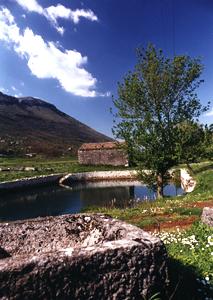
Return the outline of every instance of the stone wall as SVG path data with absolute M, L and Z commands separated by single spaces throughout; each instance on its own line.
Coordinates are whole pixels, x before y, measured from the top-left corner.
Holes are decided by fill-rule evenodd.
M 0 224 L 0 299 L 62 299 L 89 300 L 94 299 L 139 300 L 152 295 L 158 290 L 163 298 L 167 285 L 167 254 L 163 243 L 157 238 L 132 225 L 113 219 L 105 215 L 68 215 L 56 217 L 37 218 L 37 219 Z
M 115 148 L 116 149 L 100 149 L 92 150 L 94 149 L 83 150 L 79 150 L 78 153 L 78 160 L 80 164 L 91 165 L 103 165 L 122 166 L 120 165 L 128 166 L 128 158 L 123 149 L 119 149 Z
M 20 189 L 31 188 L 29 187 L 40 186 L 45 185 L 58 184 L 59 180 L 65 175 L 63 174 L 53 174 L 49 175 L 44 175 L 27 178 L 24 178 L 6 182 L 0 182 L 0 192 L 3 191 L 8 191 Z
M 108 181 L 115 180 L 113 181 L 120 180 L 133 180 L 137 179 L 137 171 L 135 170 L 122 170 L 120 171 L 99 171 L 89 172 L 75 173 L 67 174 L 64 176 L 59 180 L 59 184 L 68 184 L 74 182 L 89 181 L 87 182 L 100 181 Z
M 23 189 L 29 187 L 47 185 L 54 184 L 58 184 L 62 186 L 70 183 L 74 181 L 104 181 L 109 180 L 107 181 L 114 180 L 137 180 L 137 170 L 122 170 L 120 171 L 100 171 L 88 172 L 65 174 L 57 174 L 37 176 L 29 178 L 18 179 L 8 182 L 0 182 L 0 191 L 9 191 L 19 189 Z M 185 169 L 181 169 L 181 185 L 185 192 L 192 192 L 196 186 L 196 182 L 188 173 Z M 170 175 L 175 170 L 170 170 Z M 149 172 L 148 170 L 144 170 L 145 172 Z

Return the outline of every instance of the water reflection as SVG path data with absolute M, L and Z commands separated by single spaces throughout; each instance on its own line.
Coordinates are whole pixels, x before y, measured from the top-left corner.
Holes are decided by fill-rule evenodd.
M 151 200 L 155 200 L 155 194 L 145 186 L 142 186 L 140 182 L 98 182 L 94 183 L 81 183 L 72 185 L 67 188 L 57 186 L 43 187 L 25 190 L 14 193 L 0 194 L 0 221 L 13 220 L 30 218 L 34 218 L 40 216 L 57 215 L 69 213 L 75 213 L 79 212 L 84 208 L 90 206 L 110 207 L 113 203 L 114 206 L 123 208 L 129 205 L 129 199 L 140 199 L 141 201 L 148 198 Z M 170 184 L 165 187 L 165 195 L 171 196 L 176 195 L 176 189 L 174 185 Z M 180 187 L 177 190 L 178 194 L 182 194 L 183 192 Z

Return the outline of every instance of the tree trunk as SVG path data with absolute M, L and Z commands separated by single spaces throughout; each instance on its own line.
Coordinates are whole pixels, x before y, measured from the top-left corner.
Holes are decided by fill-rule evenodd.
M 163 198 L 163 178 L 162 174 L 158 173 L 160 174 L 157 174 L 157 198 L 160 199 L 158 198 Z

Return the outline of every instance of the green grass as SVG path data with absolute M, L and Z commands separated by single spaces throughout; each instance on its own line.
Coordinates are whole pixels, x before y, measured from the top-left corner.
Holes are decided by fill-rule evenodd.
M 213 283 L 213 228 L 212 228 L 201 223 L 198 223 L 193 225 L 191 229 L 183 232 L 167 233 L 160 233 L 159 236 L 163 238 L 169 253 L 170 257 L 177 259 L 185 265 L 187 265 L 191 267 L 196 266 L 195 270 L 198 277 L 207 277 L 209 282 Z
M 42 158 L 34 158 L 30 159 L 18 158 L 9 158 L 5 159 L 0 157 L 0 168 L 10 168 L 10 171 L 0 171 L 0 182 L 13 180 L 27 177 L 31 177 L 35 176 L 52 174 L 63 173 L 61 174 L 68 173 L 84 172 L 97 171 L 118 170 L 127 169 L 124 167 L 100 166 L 87 166 L 79 165 L 75 158 L 72 157 L 70 158 L 49 159 L 49 160 Z M 32 167 L 36 169 L 35 171 L 17 171 L 12 169 L 17 169 L 21 167 Z
M 178 207 L 174 207 L 172 210 L 170 209 L 165 210 L 165 213 L 171 214 L 172 211 L 172 214 L 176 214 L 175 213 L 181 216 L 190 216 L 194 215 L 196 216 L 200 216 L 202 212 L 202 209 L 200 208 L 192 208 Z
M 49 164 L 56 163 L 57 163 L 69 161 L 75 161 L 78 159 L 75 157 L 70 156 L 68 157 L 64 157 L 54 158 L 48 159 L 42 156 L 37 156 L 32 158 L 22 157 L 0 157 L 0 166 L 3 165 L 30 165 L 33 163 L 42 163 L 46 164 L 51 163 Z
M 159 233 L 158 235 L 165 243 L 169 256 L 169 275 L 171 283 L 170 284 L 170 295 L 176 289 L 175 296 L 171 299 L 212 299 L 211 297 L 213 290 L 213 228 L 207 226 L 198 222 L 189 230 L 183 232 L 177 231 L 172 233 L 164 232 Z

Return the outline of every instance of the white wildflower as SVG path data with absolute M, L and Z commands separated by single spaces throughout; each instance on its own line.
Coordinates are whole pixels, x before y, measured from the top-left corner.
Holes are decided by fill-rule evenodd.
M 207 237 L 209 238 L 206 240 L 208 240 L 208 244 L 212 246 L 213 246 L 213 235 Z

